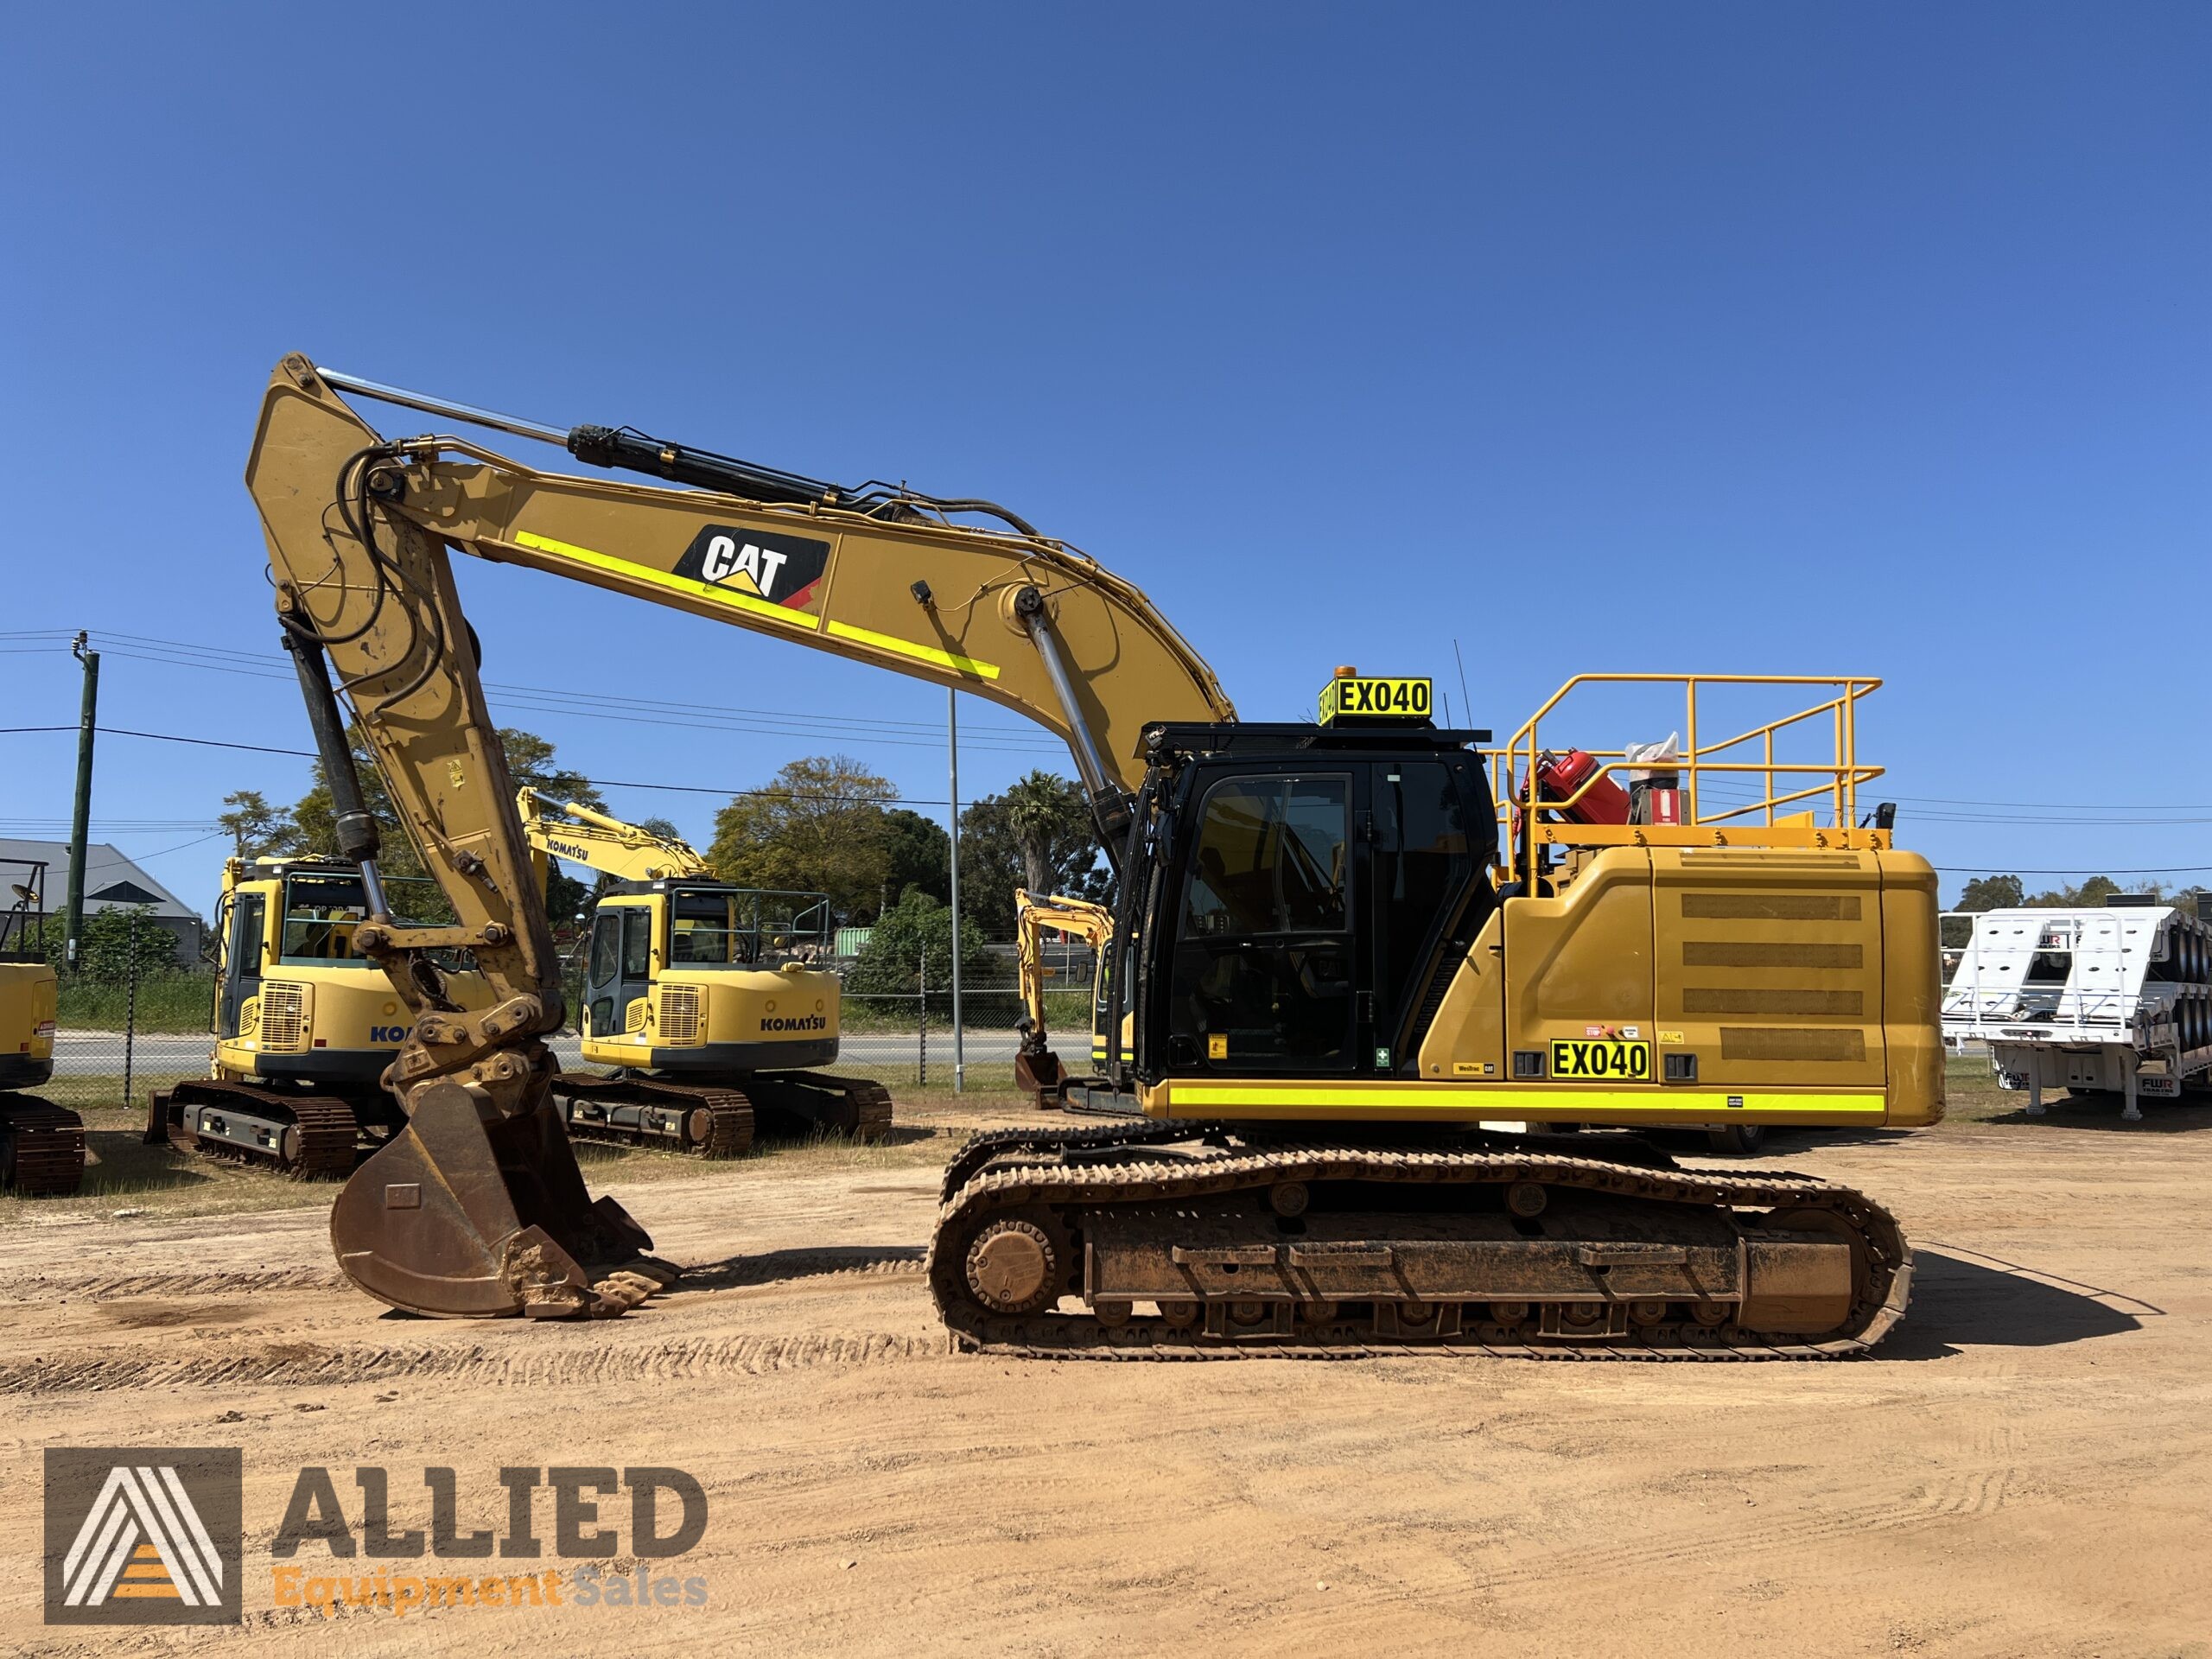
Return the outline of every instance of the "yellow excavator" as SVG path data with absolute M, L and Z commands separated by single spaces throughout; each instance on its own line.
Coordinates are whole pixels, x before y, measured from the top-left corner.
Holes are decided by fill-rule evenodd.
M 747 889 L 721 880 L 690 844 L 524 787 L 515 800 L 541 893 L 556 856 L 616 878 L 615 888 L 599 896 L 588 940 L 581 1026 L 582 1058 L 615 1070 L 602 1075 L 563 1071 L 553 1094 L 571 1139 L 650 1146 L 712 1157 L 736 1156 L 752 1145 L 757 1117 L 787 1130 L 830 1129 L 864 1141 L 880 1139 L 892 1124 L 893 1100 L 880 1083 L 810 1072 L 837 1060 L 842 981 L 825 966 L 832 931 L 827 895 Z
M 381 1082 L 413 1020 L 406 1001 L 381 969 L 361 954 L 356 938 L 369 913 L 362 873 L 354 864 L 316 855 L 226 860 L 217 912 L 219 957 L 213 1007 L 214 1043 L 207 1077 L 181 1082 L 151 1095 L 144 1141 L 222 1160 L 270 1168 L 302 1179 L 338 1179 L 351 1173 L 360 1154 L 380 1146 L 404 1122 L 404 1113 Z M 404 906 L 435 911 L 441 903 L 432 885 L 418 878 L 390 882 Z M 451 995 L 465 1003 L 482 1001 L 481 981 L 448 961 L 443 974 Z
M 1100 1079 L 1107 1070 L 1107 1036 L 1099 1020 L 1106 1002 L 1105 979 L 1113 926 L 1113 912 L 1102 903 L 1064 895 L 1037 895 L 1019 888 L 1014 893 L 1019 992 L 1022 1006 L 1014 1069 L 1016 1088 L 1033 1095 L 1040 1107 L 1062 1103 L 1077 1081 L 1052 1046 L 1046 1001 L 1047 982 L 1055 974 L 1046 960 L 1046 932 L 1055 931 L 1081 939 L 1094 954 L 1089 1077 Z
M 1108 1069 L 1146 1120 L 985 1133 L 950 1160 L 925 1274 L 941 1316 L 963 1347 L 1014 1355 L 1343 1354 L 1400 1347 L 1582 1357 L 1832 1357 L 1863 1351 L 1903 1314 L 1912 1256 L 1896 1222 L 1865 1193 L 1791 1173 L 1681 1168 L 1661 1154 L 1480 1130 L 1485 1121 L 1919 1126 L 1941 1116 L 1934 872 L 1857 816 L 1859 677 L 1758 683 L 1811 702 L 1746 734 L 1752 753 L 1691 737 L 1680 823 L 1586 825 L 1535 776 L 1573 680 L 1505 746 L 1507 790 L 1494 789 L 1478 732 L 1436 727 L 1427 681 L 1332 678 L 1319 722 L 1243 723 L 1204 661 L 1135 588 L 1001 507 L 883 485 L 842 487 L 615 428 L 551 428 L 331 372 L 292 355 L 270 378 L 246 471 L 268 543 L 277 611 L 329 775 L 344 784 L 343 695 L 459 921 L 435 928 L 390 919 L 370 817 L 347 795 L 336 822 L 371 900 L 355 941 L 416 1010 L 391 1076 L 409 1123 L 347 1183 L 331 1219 L 342 1271 L 392 1305 L 440 1315 L 613 1315 L 671 1281 L 630 1216 L 587 1192 L 552 1102 L 559 969 L 448 559 L 451 550 L 554 574 L 962 690 L 1025 715 L 1065 740 L 1118 878 L 1103 1030 L 1132 1033 Z M 561 446 L 588 466 L 649 474 L 659 484 L 542 472 L 455 433 L 386 439 L 353 411 L 348 394 Z M 458 1007 L 430 959 L 470 950 L 492 989 L 483 1008 Z M 1834 731 L 1827 761 L 1780 762 L 1760 733 Z M 1701 815 L 1704 785 L 1764 773 L 1761 803 Z M 1778 821 L 1774 808 L 1804 797 L 1830 803 L 1821 824 Z M 1648 676 L 1698 702 L 1702 677 Z
M 82 1121 L 75 1113 L 29 1092 L 52 1079 L 58 1007 L 58 978 L 44 951 L 44 861 L 0 861 L 0 879 L 7 882 L 8 903 L 0 911 L 0 1187 L 23 1196 L 65 1195 L 78 1189 L 86 1161 Z

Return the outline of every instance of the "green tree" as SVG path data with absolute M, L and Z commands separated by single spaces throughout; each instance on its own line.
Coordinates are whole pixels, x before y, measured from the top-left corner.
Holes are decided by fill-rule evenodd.
M 175 936 L 153 919 L 151 906 L 118 906 L 86 912 L 80 939 L 78 978 L 104 984 L 123 985 L 131 978 L 134 964 L 139 980 L 178 970 Z M 67 972 L 65 929 L 50 925 L 46 931 L 48 957 L 59 971 Z
M 2019 907 L 2025 902 L 2023 885 L 2018 876 L 2012 874 L 1993 874 L 1977 878 L 1966 884 L 1955 906 L 1956 910 L 1974 912 Z
M 297 833 L 289 811 L 272 807 L 260 792 L 244 789 L 225 796 L 223 804 L 231 810 L 217 817 L 218 828 L 233 838 L 235 856 L 241 859 L 254 858 L 282 851 L 289 846 Z
M 2100 874 L 2092 876 L 2076 887 L 2063 886 L 2031 897 L 2024 901 L 2029 906 L 2052 908 L 2098 906 L 2103 905 L 2107 896 L 2124 891 L 2116 881 Z
M 813 891 L 827 893 L 840 921 L 849 922 L 872 915 L 881 906 L 890 869 L 890 842 L 884 802 L 897 798 L 893 785 L 849 756 L 806 757 L 786 764 L 763 789 L 738 796 L 717 813 L 708 859 L 724 879 L 751 887 Z
M 510 775 L 517 787 L 530 786 L 562 802 L 575 801 L 601 811 L 606 810 L 606 804 L 597 787 L 583 774 L 555 763 L 556 745 L 521 728 L 501 728 L 499 734 Z
M 363 732 L 357 723 L 348 725 L 347 736 L 364 803 L 382 831 L 380 866 L 385 875 L 395 879 L 425 874 L 424 866 L 409 835 L 400 824 Z M 604 799 L 587 778 L 554 764 L 555 745 L 536 735 L 516 728 L 500 728 L 499 734 L 514 784 L 534 787 L 561 800 L 575 800 L 603 811 Z M 295 830 L 292 843 L 303 852 L 334 857 L 340 852 L 334 828 L 334 805 L 320 760 L 313 763 L 314 785 L 290 810 Z
M 846 989 L 855 995 L 912 995 L 918 990 L 926 965 L 929 1007 L 933 1014 L 950 1014 L 952 926 L 950 908 L 912 888 L 879 917 L 846 979 Z M 982 934 L 963 918 L 960 938 L 963 981 L 969 986 L 982 985 L 996 967 Z
M 981 798 L 962 814 L 961 872 L 963 919 L 998 935 L 1010 933 L 1014 926 L 1014 889 L 1020 887 L 1038 893 L 1065 893 L 1079 897 L 1098 897 L 1105 889 L 1107 876 L 1098 867 L 1100 848 L 1090 811 L 1078 785 L 1044 771 L 1033 771 L 1002 794 Z
M 945 828 L 912 810 L 901 807 L 888 810 L 884 817 L 887 862 L 886 879 L 887 903 L 895 902 L 910 890 L 921 892 L 943 905 L 950 902 L 949 867 L 950 841 Z

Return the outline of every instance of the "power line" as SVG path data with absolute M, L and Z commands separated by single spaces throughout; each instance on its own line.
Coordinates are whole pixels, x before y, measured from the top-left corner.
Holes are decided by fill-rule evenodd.
M 891 730 L 912 733 L 934 747 L 939 728 L 937 722 L 825 715 L 815 712 L 684 702 L 486 680 L 486 691 L 499 694 L 499 700 L 543 698 L 677 719 L 672 721 L 647 719 L 646 723 L 693 725 L 718 715 L 745 722 L 740 728 L 775 735 L 816 735 L 812 730 L 771 730 L 770 721 L 853 729 L 855 741 L 892 741 L 887 737 L 863 738 L 861 734 Z M 282 659 L 268 653 L 241 652 L 194 643 L 95 630 L 94 639 L 104 652 L 127 658 L 291 683 L 296 676 Z M 1058 741 L 1030 727 L 985 723 L 976 728 L 988 747 L 1002 741 L 1016 747 L 1057 750 Z M 540 712 L 582 713 L 581 709 L 530 704 Z M 60 631 L 52 631 L 45 637 L 73 638 Z
M 585 778 L 582 780 L 595 786 L 704 794 L 728 798 L 778 799 L 830 804 L 950 805 L 949 800 L 890 794 L 843 795 L 801 794 L 787 791 L 682 785 Z M 121 728 L 97 728 L 99 734 L 316 760 L 320 757 L 310 752 Z M 38 727 L 0 728 L 0 734 L 78 731 L 77 726 L 45 726 Z

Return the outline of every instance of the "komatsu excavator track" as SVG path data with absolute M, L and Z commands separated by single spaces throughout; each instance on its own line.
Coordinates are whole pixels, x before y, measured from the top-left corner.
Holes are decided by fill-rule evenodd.
M 750 1149 L 758 1127 L 802 1134 L 813 1130 L 842 1135 L 864 1143 L 881 1140 L 893 1124 L 893 1100 L 887 1089 L 874 1081 L 831 1077 L 812 1072 L 753 1074 L 744 1084 L 692 1084 L 642 1077 L 610 1077 L 564 1071 L 552 1087 L 571 1139 L 582 1142 L 651 1147 L 708 1158 L 734 1158 Z
M 300 1179 L 343 1179 L 353 1172 L 361 1147 L 361 1125 L 355 1110 L 342 1099 L 327 1095 L 290 1091 L 222 1079 L 190 1079 L 153 1096 L 146 1139 L 150 1145 L 165 1138 L 182 1150 L 273 1170 Z
M 0 1093 L 0 1186 L 22 1197 L 66 1195 L 78 1190 L 86 1160 L 82 1122 L 77 1114 L 36 1096 Z
M 759 1110 L 770 1118 L 785 1118 L 788 1127 L 806 1126 L 868 1144 L 881 1140 L 892 1127 L 893 1105 L 890 1093 L 881 1083 L 808 1071 L 756 1074 L 747 1085 Z
M 732 1158 L 744 1154 L 753 1145 L 755 1126 L 754 1106 L 747 1091 L 728 1084 L 687 1084 L 640 1077 L 609 1077 L 563 1071 L 552 1084 L 551 1092 L 572 1141 L 654 1147 L 708 1158 Z
M 933 1298 L 962 1347 L 1010 1356 L 1121 1358 L 1357 1356 L 1390 1351 L 1601 1359 L 1827 1359 L 1865 1352 L 1903 1316 L 1911 1255 L 1889 1213 L 1856 1191 L 1780 1172 L 1713 1172 L 1567 1155 L 1502 1141 L 1489 1148 L 1273 1141 L 1173 1123 L 1050 1135 L 1020 1131 L 980 1138 L 956 1159 L 927 1267 Z

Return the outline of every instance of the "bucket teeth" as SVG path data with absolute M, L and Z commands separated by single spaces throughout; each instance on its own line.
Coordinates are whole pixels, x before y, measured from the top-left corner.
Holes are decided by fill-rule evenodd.
M 620 1316 L 672 1281 L 674 1270 L 649 1261 L 650 1238 L 617 1203 L 589 1196 L 556 1114 L 543 1098 L 532 1109 L 486 1122 L 467 1093 L 458 1086 L 433 1086 L 415 1099 L 409 1123 L 355 1173 L 332 1210 L 331 1233 L 341 1268 L 361 1289 L 397 1307 L 436 1317 L 606 1318 Z

